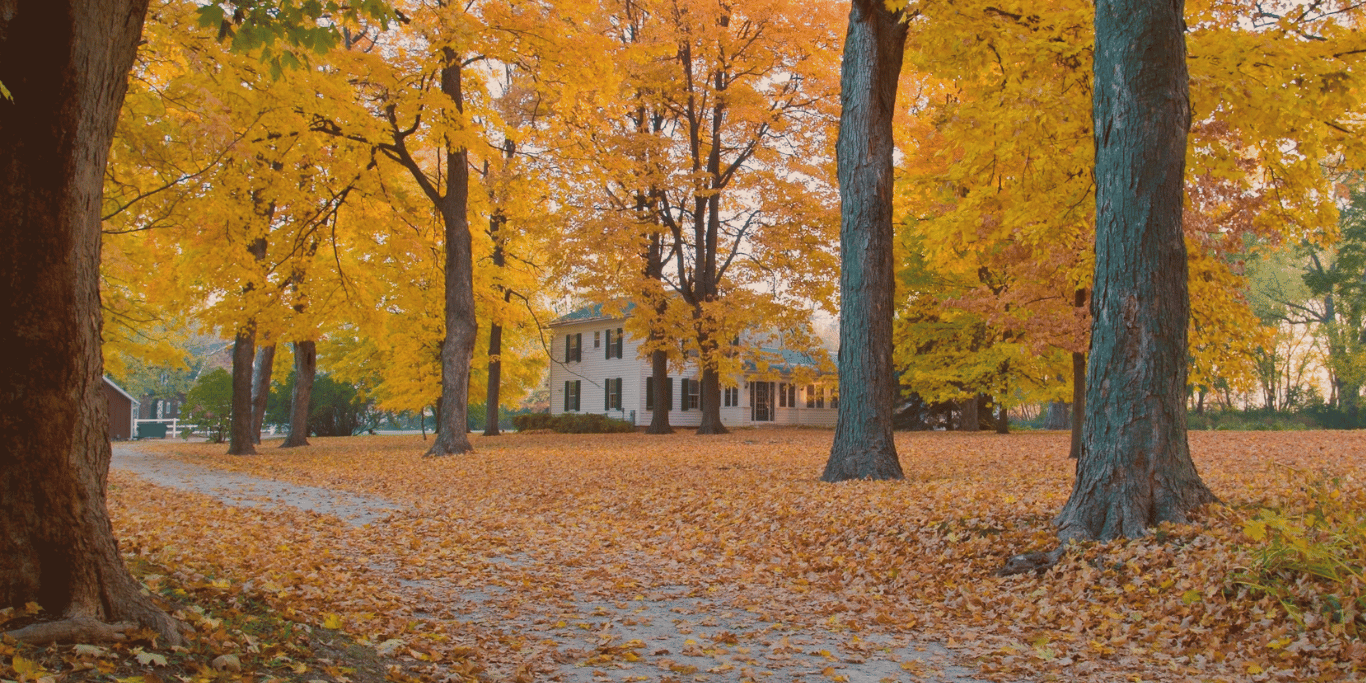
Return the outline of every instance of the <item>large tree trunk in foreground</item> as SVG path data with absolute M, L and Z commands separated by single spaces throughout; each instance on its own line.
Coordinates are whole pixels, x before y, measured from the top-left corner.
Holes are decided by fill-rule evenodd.
M 255 337 L 254 324 L 250 324 L 245 328 L 238 331 L 234 339 L 232 367 L 232 403 L 229 436 L 228 455 L 256 455 L 252 433 L 252 392 L 253 366 L 255 354 Z
M 290 431 L 281 447 L 286 448 L 300 447 L 309 445 L 307 438 L 309 431 L 309 417 L 311 410 L 311 394 L 316 372 L 316 342 L 305 340 L 294 342 L 294 382 L 291 399 Z
M 1186 252 L 1182 228 L 1182 194 L 1187 133 L 1190 121 L 1182 1 L 1101 0 L 1097 3 L 1094 108 L 1096 144 L 1096 250 L 1092 329 L 1082 453 L 1072 494 L 1056 521 L 1060 540 L 1138 537 L 1162 521 L 1183 522 L 1191 509 L 1216 500 L 1198 475 L 1189 454 L 1186 433 L 1187 330 L 1189 311 Z
M 261 444 L 261 435 L 273 368 L 273 362 L 276 348 L 274 343 L 258 349 L 256 356 L 253 377 L 252 400 L 252 433 L 253 443 Z
M 101 3 L 52 0 L 0 1 L 0 79 L 14 96 L 12 101 L 0 98 L 0 274 L 4 296 L 0 296 L 0 346 L 7 354 L 0 366 L 0 578 L 0 607 L 22 607 L 30 601 L 42 605 L 45 615 L 64 619 L 12 634 L 27 640 L 81 640 L 88 643 L 97 622 L 135 622 L 157 630 L 169 644 L 181 642 L 176 623 L 145 597 L 122 563 L 107 513 L 106 488 L 110 456 L 107 407 L 102 394 L 101 313 L 98 288 L 103 171 L 147 6 L 147 0 L 109 0 Z
M 839 404 L 834 442 L 821 479 L 832 482 L 853 479 L 902 479 L 903 475 L 893 439 L 892 411 L 897 390 L 892 361 L 892 329 L 894 288 L 892 211 L 893 153 L 892 121 L 907 32 L 900 13 L 889 11 L 881 0 L 853 0 L 843 57 L 840 130 L 837 145 L 838 178 L 841 196 L 841 299 L 839 370 Z
M 469 182 L 467 151 L 447 149 L 446 162 L 449 176 L 445 193 L 438 205 L 444 227 L 445 249 L 445 314 L 446 332 L 441 351 L 442 387 L 437 419 L 437 436 L 426 455 L 439 456 L 471 452 L 473 448 L 468 438 L 467 410 L 470 367 L 477 334 L 472 281 L 472 244 L 467 213 Z M 454 103 L 457 108 L 463 110 L 462 78 L 460 56 L 449 49 L 444 49 L 445 64 L 441 72 L 441 89 Z

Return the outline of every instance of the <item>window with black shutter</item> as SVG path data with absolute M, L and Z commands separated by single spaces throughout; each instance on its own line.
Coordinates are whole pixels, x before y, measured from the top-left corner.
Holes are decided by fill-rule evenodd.
M 622 378 L 609 378 L 605 380 L 605 410 L 621 410 Z
M 581 380 L 565 381 L 565 387 L 564 410 L 567 412 L 576 412 L 580 410 L 580 402 Z

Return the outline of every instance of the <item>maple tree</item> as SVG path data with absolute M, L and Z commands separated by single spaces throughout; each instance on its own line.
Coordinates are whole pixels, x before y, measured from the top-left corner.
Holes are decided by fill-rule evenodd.
M 766 367 L 777 359 L 761 350 L 779 337 L 791 348 L 812 348 L 809 316 L 812 308 L 831 305 L 833 292 L 825 275 L 833 268 L 829 139 L 835 73 L 830 51 L 838 40 L 828 29 L 831 2 L 799 8 L 781 0 L 721 5 L 691 2 L 611 2 L 610 31 L 622 68 L 619 87 L 608 95 L 607 130 L 585 126 L 581 146 L 592 154 L 592 195 L 574 203 L 599 214 L 571 239 L 570 280 L 590 282 L 584 289 L 621 313 L 634 304 L 626 329 L 646 342 L 641 351 L 651 355 L 652 373 L 662 378 L 670 362 L 681 367 L 686 356 L 700 368 L 701 433 L 724 433 L 720 419 L 722 383 L 732 384 L 746 362 Z M 653 431 L 667 431 L 667 415 L 660 414 Z M 668 382 L 654 383 L 661 398 Z
M 0 565 L 0 602 L 13 606 L 32 601 L 44 602 L 59 621 L 32 626 L 14 635 L 32 639 L 109 638 L 116 632 L 103 622 L 129 619 L 156 630 L 170 643 L 180 639 L 175 622 L 140 593 L 117 553 L 107 517 L 104 488 L 110 455 L 106 408 L 99 394 L 102 371 L 98 290 L 101 180 L 148 3 L 134 1 L 98 4 L 89 2 L 12 4 L 0 23 L 0 77 L 11 96 L 0 103 L 0 143 L 5 161 L 0 167 L 0 194 L 4 194 L 6 261 L 0 269 L 10 282 L 6 317 L 19 323 L 6 328 L 6 346 L 16 352 L 4 375 L 7 386 L 23 388 L 5 401 L 4 421 L 16 434 L 0 472 L 14 498 L 7 498 L 7 532 Z M 331 36 L 333 28 L 297 20 L 337 9 L 335 5 L 252 2 L 264 11 L 256 23 L 295 46 L 303 39 Z M 41 415 L 51 430 L 18 428 Z M 293 8 L 289 22 L 269 9 Z
M 972 284 L 983 271 L 992 275 L 965 293 L 945 298 L 945 305 L 966 310 L 1001 328 L 1017 330 L 1035 350 L 1050 346 L 1074 354 L 1074 369 L 1083 369 L 1089 320 L 1083 303 L 1092 278 L 1093 153 L 1090 109 L 1093 11 L 1088 3 L 1055 3 L 1046 12 L 1016 3 L 921 3 L 915 4 L 921 18 L 912 22 L 907 74 L 908 114 L 898 121 L 898 146 L 907 156 L 899 166 L 898 212 L 901 234 L 912 238 L 937 277 Z M 1274 3 L 1188 2 L 1192 117 L 1186 185 L 1189 199 L 1184 224 L 1191 262 L 1190 380 L 1201 386 L 1226 381 L 1242 386 L 1251 381 L 1254 354 L 1269 333 L 1251 314 L 1242 295 L 1241 254 L 1249 241 L 1273 246 L 1332 231 L 1334 179 L 1357 153 L 1361 136 L 1353 135 L 1361 90 L 1346 86 L 1360 57 L 1359 6 L 1333 3 L 1309 9 Z M 1085 389 L 1084 373 L 1074 370 L 1073 391 Z M 1266 52 L 1277 56 L 1271 62 L 1255 57 Z
M 1182 2 L 1162 6 L 1123 1 L 1097 3 L 1095 64 L 1096 198 L 1096 273 L 1092 298 L 1093 319 L 1082 451 L 1072 494 L 1057 519 L 1060 540 L 1143 536 L 1162 522 L 1185 522 L 1190 511 L 1216 499 L 1199 476 L 1189 454 L 1185 430 L 1186 342 L 1190 314 L 1187 281 L 1188 264 L 1182 225 L 1184 169 L 1190 116 Z
M 896 390 L 892 370 L 892 327 L 894 283 L 892 212 L 892 120 L 907 31 L 902 10 L 894 11 L 879 0 L 855 0 L 851 11 L 843 61 L 840 128 L 838 147 L 841 201 L 841 236 L 840 401 L 835 440 L 822 479 L 828 481 L 865 478 L 896 479 L 903 477 L 892 434 L 891 409 Z

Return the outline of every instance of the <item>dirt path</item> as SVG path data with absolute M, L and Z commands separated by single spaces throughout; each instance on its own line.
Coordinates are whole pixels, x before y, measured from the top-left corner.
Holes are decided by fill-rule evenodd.
M 902 634 L 854 634 L 835 626 L 772 623 L 760 610 L 737 607 L 725 591 L 684 585 L 656 586 L 628 601 L 603 599 L 582 588 L 552 599 L 527 599 L 526 595 L 512 595 L 507 587 L 535 559 L 533 550 L 513 548 L 502 556 L 482 558 L 490 571 L 487 585 L 457 585 L 455 578 L 431 571 L 418 578 L 396 574 L 401 557 L 366 556 L 369 567 L 408 602 L 432 606 L 413 615 L 422 620 L 470 622 L 525 641 L 524 661 L 535 661 L 536 680 L 591 683 L 614 681 L 846 681 L 858 683 L 893 681 L 975 682 L 971 670 L 956 665 L 953 652 L 940 644 L 917 641 Z M 131 473 L 153 485 L 210 496 L 227 505 L 307 511 L 337 517 L 359 533 L 383 536 L 398 505 L 382 498 L 314 486 L 305 486 L 212 469 L 139 450 L 135 445 L 115 444 L 112 468 Z M 622 657 L 594 657 L 607 649 L 622 648 L 638 654 L 638 662 L 623 661 Z M 566 576 L 590 575 L 594 566 L 565 569 Z M 491 672 L 498 679 L 511 678 L 512 671 L 500 671 L 495 663 Z M 398 643 L 385 643 L 379 649 L 398 649 Z

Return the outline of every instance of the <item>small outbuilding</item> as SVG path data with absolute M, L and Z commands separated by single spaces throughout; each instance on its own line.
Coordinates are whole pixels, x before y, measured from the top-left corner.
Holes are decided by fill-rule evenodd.
M 136 419 L 139 413 L 140 402 L 105 375 L 103 379 L 103 391 L 108 404 L 109 426 L 109 436 L 112 441 L 130 440 L 136 432 Z

